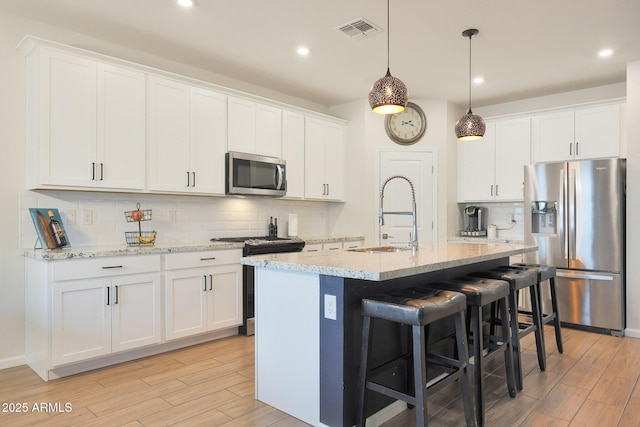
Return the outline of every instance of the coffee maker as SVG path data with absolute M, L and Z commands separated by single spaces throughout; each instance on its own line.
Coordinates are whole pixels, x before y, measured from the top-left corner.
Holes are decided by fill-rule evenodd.
M 485 223 L 485 209 L 478 206 L 467 206 L 464 210 L 464 229 L 459 233 L 463 236 L 486 236 L 487 234 Z

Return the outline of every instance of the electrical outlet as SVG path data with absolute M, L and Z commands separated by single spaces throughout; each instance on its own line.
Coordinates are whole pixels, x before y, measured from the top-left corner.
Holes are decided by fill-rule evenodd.
M 93 223 L 93 214 L 92 210 L 83 210 L 82 213 L 82 225 L 92 225 Z
M 324 318 L 332 320 L 337 320 L 337 306 L 336 308 L 337 302 L 335 295 L 324 294 Z
M 74 210 L 64 210 L 63 212 L 66 218 L 66 222 L 69 223 L 75 224 L 76 222 L 76 211 Z
M 514 219 L 513 214 L 507 214 L 506 217 L 506 221 L 507 223 L 511 223 L 515 222 Z

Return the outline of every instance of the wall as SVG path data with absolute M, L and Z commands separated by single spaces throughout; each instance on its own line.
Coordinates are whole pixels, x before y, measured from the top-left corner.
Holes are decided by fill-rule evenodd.
M 640 313 L 637 309 L 640 304 L 640 266 L 636 261 L 640 256 L 640 245 L 634 236 L 640 236 L 640 225 L 631 219 L 637 218 L 637 213 L 640 208 L 640 189 L 638 185 L 640 181 L 640 145 L 632 143 L 636 139 L 634 125 L 636 120 L 640 115 L 640 61 L 627 64 L 627 82 L 577 91 L 563 93 L 491 106 L 476 108 L 475 112 L 485 117 L 489 117 L 516 114 L 563 107 L 584 103 L 594 103 L 609 99 L 626 98 L 626 104 L 623 110 L 623 119 L 621 137 L 621 157 L 627 157 L 627 230 L 626 234 L 627 254 L 627 279 L 627 326 L 624 334 L 629 336 L 640 337 Z
M 640 243 L 637 239 L 640 235 L 640 225 L 637 220 L 640 207 L 640 146 L 637 142 L 637 131 L 635 127 L 640 116 L 640 60 L 627 64 L 627 98 L 626 113 L 629 120 L 627 120 L 626 133 L 628 144 L 626 149 L 627 165 L 627 261 L 626 265 L 627 271 L 627 324 L 626 335 L 640 337 L 640 284 L 640 265 L 638 261 L 640 257 Z
M 138 200 L 145 207 L 154 209 L 154 220 L 150 224 L 159 231 L 158 244 L 182 238 L 207 239 L 224 231 L 237 235 L 256 232 L 265 226 L 270 214 L 283 215 L 298 208 L 301 216 L 300 232 L 308 232 L 314 236 L 330 232 L 330 208 L 328 204 L 307 202 L 300 205 L 285 201 L 256 200 L 244 206 L 236 200 L 189 197 L 130 196 L 110 194 L 66 192 L 41 193 L 26 192 L 25 167 L 26 102 L 25 97 L 25 58 L 14 49 L 26 34 L 94 51 L 243 91 L 322 113 L 328 113 L 328 107 L 292 97 L 162 58 L 44 24 L 0 13 L 0 143 L 3 151 L 0 157 L 0 199 L 3 209 L 0 224 L 0 329 L 0 369 L 24 363 L 24 261 L 20 247 L 33 247 L 35 243 L 35 232 L 26 211 L 27 207 L 48 206 L 79 211 L 86 208 L 95 211 L 95 224 L 89 227 L 72 224 L 66 221 L 72 245 L 125 241 L 122 232 L 130 225 L 125 222 L 122 212 L 131 209 Z M 176 210 L 177 224 L 167 223 L 167 210 Z M 245 217 L 249 223 L 234 222 L 230 217 Z
M 144 195 L 112 193 L 56 191 L 24 191 L 20 198 L 20 225 L 21 247 L 33 248 L 37 238 L 33 223 L 27 208 L 58 208 L 71 245 L 75 247 L 101 245 L 121 245 L 125 243 L 125 231 L 138 231 L 138 224 L 126 221 L 124 212 L 134 210 L 139 202 L 141 209 L 152 209 L 152 220 L 140 223 L 143 231 L 157 230 L 156 246 L 164 246 L 188 242 L 207 243 L 212 237 L 266 236 L 270 217 L 277 218 L 279 236 L 287 236 L 288 213 L 298 214 L 298 235 L 307 238 L 323 238 L 330 235 L 328 203 L 277 199 L 255 199 L 224 197 Z M 91 212 L 92 224 L 83 223 L 82 216 L 83 212 Z
M 410 99 L 422 107 L 427 118 L 428 126 L 423 138 L 415 144 L 408 147 L 399 146 L 389 139 L 384 128 L 385 116 L 372 112 L 367 100 L 363 100 L 332 107 L 330 113 L 349 120 L 349 136 L 347 140 L 347 198 L 350 202 L 343 206 L 331 208 L 336 222 L 332 232 L 339 234 L 352 234 L 354 230 L 364 230 L 365 245 L 378 245 L 378 207 L 379 199 L 378 154 L 380 149 L 407 150 L 431 149 L 436 152 L 437 208 L 437 240 L 444 243 L 452 226 L 448 212 L 455 203 L 457 183 L 456 164 L 456 138 L 453 130 L 455 122 L 464 113 L 463 109 L 444 101 Z M 453 228 L 458 227 L 455 219 Z

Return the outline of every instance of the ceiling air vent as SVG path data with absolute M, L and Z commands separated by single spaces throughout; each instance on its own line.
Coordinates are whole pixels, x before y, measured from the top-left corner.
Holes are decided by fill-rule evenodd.
M 352 38 L 357 39 L 374 35 L 382 31 L 381 29 L 363 18 L 358 18 L 358 19 L 351 21 L 335 28 Z

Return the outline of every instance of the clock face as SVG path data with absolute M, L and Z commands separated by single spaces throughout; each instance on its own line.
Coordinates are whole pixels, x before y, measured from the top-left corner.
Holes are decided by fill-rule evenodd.
M 409 102 L 405 110 L 399 113 L 387 115 L 385 122 L 385 128 L 388 135 L 394 142 L 403 145 L 410 145 L 415 143 L 423 136 L 427 126 L 426 116 L 421 108 L 416 104 Z

